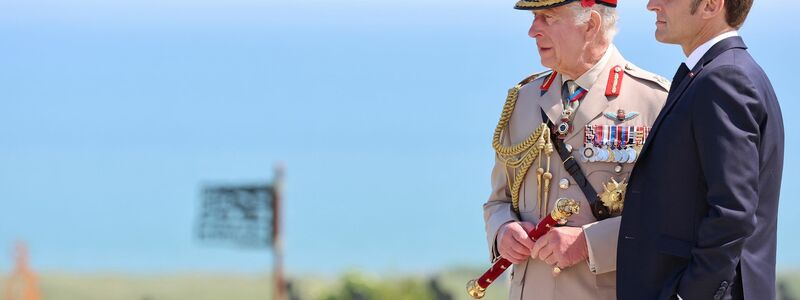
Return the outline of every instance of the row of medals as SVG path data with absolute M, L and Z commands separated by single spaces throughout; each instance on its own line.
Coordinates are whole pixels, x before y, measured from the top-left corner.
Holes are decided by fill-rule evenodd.
M 586 125 L 585 132 L 584 146 L 581 152 L 581 160 L 584 162 L 601 162 L 634 163 L 636 160 L 643 146 L 650 129 L 649 127 L 639 126 L 603 125 Z

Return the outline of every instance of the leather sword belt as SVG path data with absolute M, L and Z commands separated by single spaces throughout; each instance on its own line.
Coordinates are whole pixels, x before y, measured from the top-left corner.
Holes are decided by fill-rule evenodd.
M 594 216 L 598 221 L 606 219 L 613 216 L 610 212 L 609 208 L 604 205 L 603 204 L 597 192 L 589 182 L 577 161 L 567 149 L 563 140 L 559 138 L 557 133 L 555 131 L 551 131 L 550 137 L 563 163 L 563 165 L 568 172 L 573 178 L 584 194 Z M 555 126 L 543 110 L 541 110 L 542 120 L 547 120 L 547 124 L 551 129 Z

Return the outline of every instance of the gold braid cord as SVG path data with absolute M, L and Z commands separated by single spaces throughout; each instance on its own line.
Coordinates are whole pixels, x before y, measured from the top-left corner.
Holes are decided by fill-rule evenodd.
M 550 170 L 550 166 L 551 154 L 555 151 L 551 141 L 550 136 L 549 128 L 547 128 L 546 124 L 541 124 L 547 129 L 547 133 L 542 135 L 545 140 L 546 138 L 546 143 L 543 154 L 546 158 L 547 161 L 546 166 L 546 170 L 544 174 L 544 178 L 543 197 L 542 201 L 539 207 L 540 209 L 540 218 L 544 218 L 547 213 L 548 209 L 548 202 L 550 186 L 551 181 L 553 176 Z
M 519 195 L 522 184 L 527 173 L 534 162 L 541 154 L 545 154 L 549 155 L 553 150 L 549 140 L 550 131 L 547 124 L 543 123 L 529 136 L 523 141 L 515 145 L 505 146 L 502 143 L 502 137 L 508 128 L 509 122 L 517 101 L 520 89 L 525 85 L 538 78 L 546 72 L 530 76 L 509 90 L 500 119 L 494 133 L 492 145 L 496 153 L 498 158 L 506 167 L 514 169 L 514 178 L 511 184 L 512 207 L 515 212 L 519 212 Z M 549 161 L 548 161 L 546 174 L 543 167 L 538 177 L 537 175 L 538 186 L 537 197 L 541 206 L 541 201 L 546 203 L 547 199 L 541 199 L 542 187 L 541 180 L 543 174 L 546 179 L 547 187 L 552 176 L 549 171 Z
M 515 4 L 515 8 L 520 9 L 526 9 L 539 8 L 543 7 L 552 6 L 565 2 L 567 0 L 520 0 Z

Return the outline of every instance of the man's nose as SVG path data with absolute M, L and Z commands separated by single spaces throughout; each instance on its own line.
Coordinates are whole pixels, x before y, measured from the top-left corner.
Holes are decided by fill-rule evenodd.
M 542 33 L 540 29 L 542 20 L 538 18 L 534 18 L 528 33 L 529 37 L 533 38 L 537 38 L 542 36 Z
M 659 0 L 649 0 L 647 4 L 647 9 L 651 11 L 659 11 L 660 9 L 660 5 Z

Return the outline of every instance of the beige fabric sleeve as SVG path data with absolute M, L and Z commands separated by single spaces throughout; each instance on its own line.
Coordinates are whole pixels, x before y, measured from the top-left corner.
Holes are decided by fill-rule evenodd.
M 510 192 L 507 182 L 505 166 L 501 162 L 496 159 L 491 178 L 492 191 L 487 202 L 483 206 L 486 235 L 491 261 L 500 255 L 497 249 L 496 242 L 500 228 L 505 224 L 509 222 L 517 221 L 517 216 L 513 213 Z
M 589 268 L 595 275 L 609 272 L 616 271 L 617 247 L 617 242 L 619 231 L 621 217 L 615 217 L 604 220 L 588 224 L 583 226 L 584 233 L 587 243 L 589 259 L 588 258 Z

